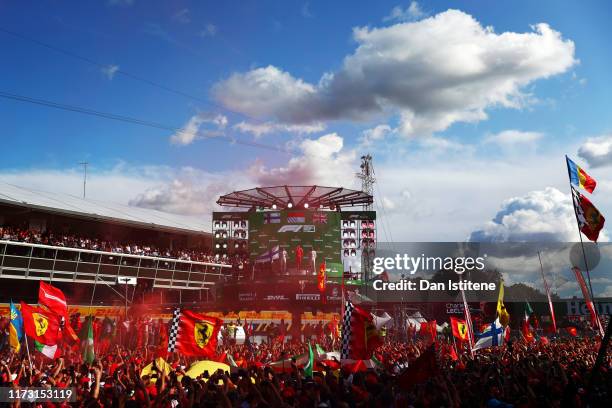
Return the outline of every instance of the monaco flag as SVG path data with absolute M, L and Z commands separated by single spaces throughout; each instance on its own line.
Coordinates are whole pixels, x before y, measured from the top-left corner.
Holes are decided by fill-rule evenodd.
M 41 308 L 31 306 L 21 301 L 21 311 L 23 319 L 24 329 L 27 335 L 36 341 L 43 344 L 52 346 L 57 344 L 60 333 L 60 328 L 58 318 L 55 314 Z
M 196 313 L 192 311 L 176 309 L 173 316 L 168 336 L 168 352 L 178 351 L 181 355 L 194 356 L 215 357 L 216 353 L 217 338 L 222 324 L 221 320 L 217 318 Z

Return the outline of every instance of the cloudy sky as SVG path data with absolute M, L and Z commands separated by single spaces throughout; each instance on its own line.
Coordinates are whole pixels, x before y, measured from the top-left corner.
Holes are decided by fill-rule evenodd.
M 89 197 L 195 216 L 210 213 L 219 194 L 256 185 L 312 184 L 358 187 L 354 177 L 362 153 L 373 154 L 377 181 L 375 192 L 381 238 L 398 241 L 577 241 L 563 155 L 570 155 L 599 181 L 592 200 L 604 214 L 612 214 L 612 132 L 609 97 L 612 91 L 609 79 L 612 7 L 605 1 L 581 2 L 533 1 L 500 2 L 424 1 L 267 1 L 215 2 L 108 0 L 96 2 L 0 2 L 0 46 L 1 50 L 0 121 L 2 128 L 1 182 L 80 195 L 81 188 L 80 162 L 89 162 Z M 131 118 L 126 121 L 50 108 L 47 102 Z M 40 100 L 35 104 L 15 100 L 25 97 Z

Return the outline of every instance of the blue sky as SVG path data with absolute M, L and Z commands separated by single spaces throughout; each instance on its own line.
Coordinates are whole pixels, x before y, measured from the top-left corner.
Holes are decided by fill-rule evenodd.
M 94 2 L 0 2 L 0 27 L 105 65 L 103 69 L 0 31 L 2 91 L 152 121 L 188 130 L 173 137 L 173 132 L 72 113 L 0 98 L 3 150 L 0 181 L 79 194 L 81 186 L 78 162 L 89 161 L 91 170 L 90 193 L 93 197 L 193 215 L 209 213 L 218 194 L 256 184 L 310 183 L 356 185 L 353 175 L 361 153 L 372 152 L 377 170 L 377 207 L 384 220 L 381 226 L 394 240 L 449 241 L 466 239 L 473 233 L 492 240 L 541 238 L 543 232 L 556 241 L 576 240 L 562 154 L 569 153 L 600 182 L 592 201 L 605 213 L 612 213 L 610 166 L 612 162 L 609 68 L 612 8 L 607 1 L 580 2 L 536 1 L 446 1 L 240 1 L 212 2 L 114 0 Z M 184 97 L 121 75 L 115 68 L 189 94 L 194 98 Z M 290 150 L 288 154 L 230 143 L 234 138 Z M 429 29 L 443 31 L 442 18 L 450 24 L 450 32 L 415 40 Z M 254 135 L 239 124 L 266 126 L 266 134 Z M 453 77 L 453 72 L 474 68 L 474 76 Z M 545 22 L 553 34 L 545 34 L 532 27 Z M 414 58 L 393 55 L 415 51 Z M 456 50 L 447 48 L 457 38 Z M 217 140 L 199 138 L 203 133 Z

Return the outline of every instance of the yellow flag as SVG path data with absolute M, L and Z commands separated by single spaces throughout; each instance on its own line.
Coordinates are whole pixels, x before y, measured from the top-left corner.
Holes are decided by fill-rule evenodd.
M 503 301 L 504 295 L 504 284 L 503 279 L 500 282 L 500 286 L 498 299 L 497 306 L 497 314 L 499 318 L 500 324 L 505 327 L 508 325 L 510 317 L 507 311 Z

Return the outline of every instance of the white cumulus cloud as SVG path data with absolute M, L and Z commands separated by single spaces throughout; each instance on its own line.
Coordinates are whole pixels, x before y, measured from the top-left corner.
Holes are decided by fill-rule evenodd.
M 304 139 L 298 147 L 299 153 L 283 165 L 276 167 L 268 167 L 257 161 L 241 170 L 211 173 L 195 169 L 184 169 L 169 175 L 157 183 L 138 194 L 129 201 L 131 205 L 182 214 L 207 214 L 215 208 L 215 201 L 221 195 L 236 190 L 251 188 L 256 186 L 293 185 L 308 185 L 312 184 L 350 187 L 354 185 L 354 170 L 357 166 L 356 153 L 351 150 L 345 150 L 342 136 L 332 133 L 313 139 Z
M 540 132 L 529 131 L 525 131 L 510 129 L 494 134 L 488 135 L 485 139 L 485 143 L 493 143 L 505 147 L 509 147 L 518 145 L 533 144 L 542 138 L 544 134 Z
M 553 187 L 548 187 L 542 190 L 532 191 L 523 196 L 511 198 L 502 203 L 502 207 L 493 219 L 485 224 L 482 228 L 471 233 L 470 241 L 481 242 L 522 242 L 529 241 L 552 242 L 571 242 L 579 239 L 573 207 L 569 194 L 565 194 Z M 602 236 L 602 241 L 607 240 L 605 232 Z
M 589 163 L 590 166 L 595 167 L 600 167 L 610 165 L 612 165 L 612 135 L 607 135 L 599 137 L 587 139 L 585 143 L 578 149 L 578 155 Z
M 383 140 L 387 135 L 393 131 L 393 130 L 390 126 L 385 124 L 381 124 L 373 128 L 364 130 L 360 139 L 361 145 L 364 147 L 368 147 L 375 143 L 375 142 Z
M 310 134 L 322 131 L 326 128 L 322 123 L 304 124 L 303 125 L 297 124 L 284 124 L 271 122 L 255 123 L 242 121 L 233 126 L 233 128 L 244 133 L 250 133 L 256 137 L 260 137 L 267 134 L 283 132 L 298 134 Z
M 305 139 L 299 145 L 300 154 L 291 158 L 285 166 L 268 168 L 261 163 L 256 163 L 249 169 L 249 173 L 257 185 L 278 185 L 282 184 L 307 185 L 313 184 L 334 186 L 355 187 L 355 181 L 354 172 L 358 165 L 357 156 L 355 150 L 348 150 L 344 148 L 344 139 L 336 133 L 330 133 L 315 139 Z
M 222 135 L 222 130 L 228 125 L 228 120 L 226 116 L 220 114 L 212 116 L 208 114 L 198 114 L 193 116 L 192 116 L 182 129 L 173 134 L 170 138 L 171 143 L 179 145 L 188 145 L 192 143 L 198 138 L 213 137 Z M 201 129 L 205 123 L 214 125 L 215 129 Z
M 310 83 L 278 67 L 268 66 L 233 74 L 215 84 L 211 91 L 214 98 L 228 109 L 259 118 L 289 124 L 301 124 L 335 120 L 366 120 L 397 115 L 400 121 L 398 131 L 407 136 L 429 135 L 446 129 L 456 122 L 477 122 L 487 118 L 487 109 L 494 107 L 522 108 L 535 98 L 525 89 L 535 81 L 566 72 L 578 62 L 574 57 L 574 44 L 545 23 L 534 25 L 531 31 L 523 33 L 510 32 L 496 33 L 492 27 L 483 26 L 471 16 L 458 10 L 447 11 L 415 22 L 401 23 L 381 28 L 359 27 L 354 29 L 353 34 L 357 47 L 353 54 L 346 56 L 340 69 L 323 75 L 317 83 Z
M 383 21 L 399 21 L 403 22 L 408 21 L 413 21 L 417 20 L 426 16 L 426 13 L 422 10 L 420 5 L 416 1 L 412 1 L 405 9 L 400 6 L 397 6 L 392 9 L 389 15 L 383 18 Z

